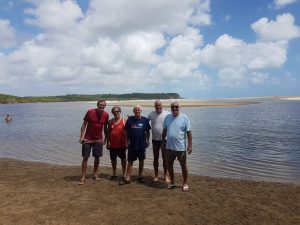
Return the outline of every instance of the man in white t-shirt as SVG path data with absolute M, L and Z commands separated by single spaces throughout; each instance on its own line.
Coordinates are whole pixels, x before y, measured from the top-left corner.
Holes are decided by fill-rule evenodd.
M 148 118 L 151 122 L 152 132 L 152 136 L 153 156 L 154 176 L 154 181 L 158 181 L 158 177 L 159 159 L 159 155 L 160 149 L 161 149 L 163 162 L 164 175 L 164 179 L 167 183 L 168 182 L 170 181 L 168 176 L 167 173 L 167 165 L 165 157 L 165 151 L 161 147 L 162 135 L 163 128 L 162 126 L 165 116 L 169 114 L 169 112 L 163 110 L 161 101 L 157 99 L 154 103 L 154 106 L 155 110 L 151 112 L 148 116 Z

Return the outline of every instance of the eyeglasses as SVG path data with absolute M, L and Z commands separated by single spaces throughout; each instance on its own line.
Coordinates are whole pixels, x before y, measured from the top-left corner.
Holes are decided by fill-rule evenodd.
M 114 113 L 119 113 L 121 111 L 114 111 L 111 113 L 116 114 Z

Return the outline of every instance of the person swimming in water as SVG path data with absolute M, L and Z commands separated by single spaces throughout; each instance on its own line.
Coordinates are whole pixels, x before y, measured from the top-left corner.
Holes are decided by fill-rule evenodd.
M 5 119 L 6 122 L 8 122 L 12 121 L 12 116 L 8 114 L 6 114 Z

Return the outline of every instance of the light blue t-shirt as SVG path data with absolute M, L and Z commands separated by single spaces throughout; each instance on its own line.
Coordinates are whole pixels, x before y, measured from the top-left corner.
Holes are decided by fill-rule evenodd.
M 168 114 L 165 118 L 163 124 L 163 128 L 168 130 L 167 131 L 166 138 L 167 136 L 166 148 L 169 149 L 177 151 L 186 151 L 186 132 L 191 131 L 191 127 L 190 122 L 188 118 L 185 114 L 180 114 L 176 117 L 175 118 L 172 114 Z

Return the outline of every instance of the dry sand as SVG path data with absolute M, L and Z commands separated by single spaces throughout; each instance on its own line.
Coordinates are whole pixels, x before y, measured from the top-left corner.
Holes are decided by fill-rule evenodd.
M 0 159 L 0 168 L 1 172 L 0 185 L 1 196 L 0 207 L 0 224 L 6 225 L 77 224 L 97 225 L 148 224 L 167 224 L 174 225 L 178 224 L 209 225 L 234 224 L 239 225 L 253 224 L 257 225 L 270 224 L 295 225 L 300 223 L 300 186 L 293 184 L 272 183 L 194 176 L 189 176 L 190 192 L 182 192 L 180 185 L 175 190 L 167 190 L 163 179 L 156 183 L 152 182 L 152 170 L 145 171 L 147 184 L 132 183 L 124 186 L 119 186 L 117 181 L 107 179 L 112 169 L 101 167 L 101 181 L 95 181 L 91 179 L 91 167 L 89 167 L 89 178 L 83 186 L 78 185 L 80 167 L 50 165 L 41 163 L 29 162 L 6 159 Z M 182 183 L 181 175 L 177 174 L 177 183 Z

